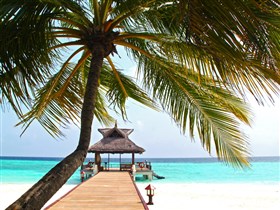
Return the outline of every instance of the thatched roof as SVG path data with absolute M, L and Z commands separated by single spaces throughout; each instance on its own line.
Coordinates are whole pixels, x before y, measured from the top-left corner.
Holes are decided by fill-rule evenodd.
M 98 130 L 103 136 L 103 138 L 92 146 L 90 146 L 88 152 L 93 152 L 93 153 L 97 152 L 102 153 L 142 153 L 146 150 L 138 146 L 128 138 L 128 135 L 133 132 L 133 129 L 118 129 L 116 124 L 114 128 L 110 128 L 98 129 Z

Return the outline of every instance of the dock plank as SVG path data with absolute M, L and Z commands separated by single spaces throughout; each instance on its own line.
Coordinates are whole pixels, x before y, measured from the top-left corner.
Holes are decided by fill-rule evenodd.
M 46 209 L 54 210 L 69 209 L 84 209 L 121 210 L 139 210 L 148 209 L 146 205 L 142 202 L 141 198 L 138 194 L 134 184 L 128 172 L 99 172 L 99 173 L 85 182 L 80 185 L 72 191 Z

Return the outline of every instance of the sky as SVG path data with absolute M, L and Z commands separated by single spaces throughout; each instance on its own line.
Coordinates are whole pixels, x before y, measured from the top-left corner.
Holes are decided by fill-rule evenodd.
M 135 104 L 131 103 L 128 108 L 128 113 L 129 121 L 123 122 L 121 118 L 117 118 L 118 128 L 130 128 L 134 129 L 133 133 L 128 137 L 138 145 L 144 148 L 146 152 L 138 156 L 142 158 L 163 157 L 171 157 L 175 158 L 184 157 L 210 157 L 215 156 L 215 152 L 210 156 L 202 147 L 199 140 L 191 141 L 187 134 L 181 134 L 179 129 L 167 114 L 157 112 Z M 30 128 L 20 137 L 22 129 L 14 126 L 18 121 L 15 115 L 12 111 L 2 110 L 0 116 L 0 156 L 17 156 L 40 157 L 63 157 L 69 154 L 76 148 L 79 136 L 79 128 L 73 125 L 63 132 L 67 135 L 62 139 L 54 139 L 37 123 L 32 124 Z M 280 132 L 280 104 L 278 100 L 275 106 L 265 107 L 254 106 L 255 113 L 254 122 L 251 128 L 247 127 L 243 128 L 249 139 L 250 144 L 249 149 L 252 156 L 279 156 Z M 94 120 L 91 144 L 93 144 L 101 139 L 102 135 L 96 130 L 103 127 L 95 120 Z
M 134 142 L 146 150 L 142 155 L 136 156 L 141 158 L 164 157 L 176 158 L 195 157 L 215 157 L 215 153 L 209 154 L 203 149 L 198 138 L 191 142 L 187 132 L 184 136 L 175 124 L 167 114 L 155 111 L 129 101 L 127 111 L 129 121 L 124 122 L 120 116 L 116 116 L 119 128 L 130 128 L 134 129 L 133 133 L 128 137 Z M 0 108 L 0 156 L 16 156 L 39 157 L 64 157 L 69 154 L 76 148 L 79 137 L 79 128 L 74 125 L 70 125 L 68 129 L 63 131 L 66 136 L 62 139 L 54 139 L 36 122 L 32 124 L 24 134 L 20 137 L 23 130 L 21 127 L 14 127 L 18 120 L 12 110 L 6 107 L 4 110 Z M 249 138 L 249 150 L 252 156 L 280 156 L 280 98 L 277 97 L 275 105 L 258 106 L 252 99 L 251 107 L 254 114 L 253 122 L 251 127 L 243 126 L 242 128 Z M 96 130 L 103 127 L 95 119 L 93 124 L 91 145 L 101 139 L 102 135 Z M 135 64 L 129 60 L 123 62 L 117 60 L 121 67 L 128 69 L 128 74 L 134 77 L 135 68 Z M 94 156 L 90 153 L 88 157 Z M 121 59 L 124 55 L 120 54 Z

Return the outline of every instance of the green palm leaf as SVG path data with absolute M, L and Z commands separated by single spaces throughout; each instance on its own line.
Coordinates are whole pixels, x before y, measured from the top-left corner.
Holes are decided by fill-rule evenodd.
M 164 109 L 182 129 L 184 133 L 188 125 L 190 135 L 194 137 L 196 128 L 203 146 L 209 152 L 211 152 L 212 144 L 214 144 L 219 158 L 227 160 L 229 162 L 236 162 L 236 156 L 243 163 L 239 165 L 248 164 L 246 157 L 248 154 L 246 149 L 247 144 L 246 137 L 240 130 L 240 120 L 249 124 L 250 120 L 248 117 L 249 110 L 245 103 L 240 99 L 232 94 L 222 87 L 212 85 L 212 79 L 203 77 L 198 80 L 197 74 L 186 74 L 183 69 L 182 74 L 178 74 L 180 66 L 170 64 L 169 68 L 164 67 L 156 62 L 152 62 L 148 59 L 143 58 L 141 64 L 140 69 L 144 74 L 143 81 L 145 88 L 149 89 L 151 93 L 161 104 Z

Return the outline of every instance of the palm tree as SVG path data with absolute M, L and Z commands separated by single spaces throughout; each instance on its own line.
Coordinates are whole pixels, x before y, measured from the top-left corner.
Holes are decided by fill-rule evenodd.
M 60 128 L 70 123 L 80 123 L 80 138 L 76 150 L 64 159 L 50 171 L 28 191 L 7 209 L 40 209 L 50 198 L 68 179 L 82 163 L 86 155 L 90 140 L 93 117 L 106 124 L 112 121 L 107 109 L 112 108 L 120 112 L 126 120 L 125 102 L 131 98 L 151 108 L 165 110 L 185 133 L 187 129 L 192 138 L 197 130 L 203 147 L 210 153 L 214 144 L 218 158 L 241 167 L 248 165 L 247 138 L 240 130 L 241 123 L 250 124 L 250 110 L 246 103 L 246 92 L 250 93 L 262 104 L 268 99 L 273 101 L 273 93 L 278 93 L 280 81 L 279 74 L 280 37 L 279 4 L 273 0 L 262 2 L 254 0 L 213 1 L 195 0 L 184 1 L 166 0 L 90 0 L 86 1 L 70 0 L 0 0 L 0 7 L 0 63 L 1 103 L 11 105 L 21 120 L 25 130 L 33 120 L 38 120 L 49 133 L 56 137 L 63 135 Z M 120 48 L 125 49 L 130 57 L 138 63 L 138 81 L 126 75 L 114 62 L 113 55 L 117 56 Z M 29 111 L 25 114 L 22 107 Z

